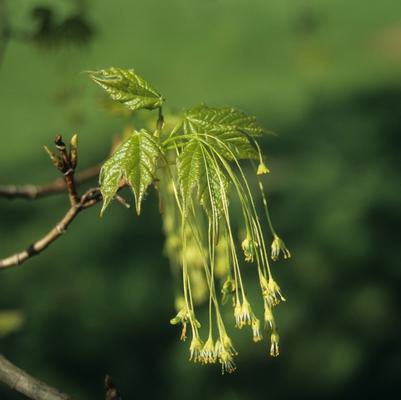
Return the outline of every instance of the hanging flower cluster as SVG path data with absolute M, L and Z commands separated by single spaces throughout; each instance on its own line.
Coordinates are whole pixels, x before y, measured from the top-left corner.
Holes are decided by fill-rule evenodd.
M 276 262 L 281 255 L 285 260 L 291 256 L 284 242 L 278 235 L 272 225 L 261 177 L 269 172 L 258 143 L 265 131 L 257 123 L 255 119 L 233 108 L 217 108 L 201 105 L 188 110 L 182 117 L 164 121 L 162 110 L 164 99 L 154 88 L 132 70 L 112 68 L 90 73 L 92 79 L 106 90 L 113 99 L 134 111 L 142 108 L 159 110 L 155 131 L 151 132 L 145 130 L 133 131 L 103 166 L 100 177 L 101 188 L 104 200 L 102 213 L 123 185 L 132 187 L 139 215 L 142 200 L 149 185 L 154 184 L 159 192 L 161 210 L 166 237 L 165 252 L 169 259 L 177 282 L 176 315 L 170 322 L 174 325 L 181 325 L 181 340 L 189 340 L 189 359 L 203 364 L 221 363 L 222 373 L 235 371 L 234 358 L 237 353 L 226 328 L 227 324 L 223 317 L 222 306 L 231 301 L 235 326 L 239 329 L 249 327 L 255 342 L 261 341 L 264 333 L 270 337 L 269 355 L 276 357 L 279 353 L 279 336 L 274 316 L 274 308 L 285 299 L 279 286 L 272 274 L 269 257 Z M 253 264 L 255 275 L 259 282 L 264 311 L 262 319 L 255 314 L 245 287 L 242 268 L 244 262 Z M 258 182 L 258 188 L 255 196 L 243 165 L 244 161 L 250 161 Z M 198 307 L 205 303 L 209 312 L 207 321 L 198 320 Z M 265 218 L 272 235 L 269 251 L 263 222 Z M 238 241 L 235 228 L 239 224 L 244 236 Z M 232 204 L 240 205 L 240 213 L 232 211 Z M 264 216 L 259 215 L 259 205 L 263 206 Z

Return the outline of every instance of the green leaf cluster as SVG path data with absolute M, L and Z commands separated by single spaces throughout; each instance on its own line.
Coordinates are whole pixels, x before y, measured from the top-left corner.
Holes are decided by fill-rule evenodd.
M 201 105 L 190 110 L 185 114 L 184 123 L 184 132 L 187 134 L 200 134 L 205 135 L 205 139 L 211 142 L 219 151 L 223 155 L 230 160 L 239 159 L 259 159 L 258 150 L 254 138 L 261 136 L 264 131 L 262 127 L 257 124 L 255 117 L 249 116 L 231 107 L 217 108 L 213 108 L 205 105 Z
M 112 68 L 88 72 L 91 79 L 105 90 L 113 100 L 123 104 L 133 111 L 144 109 L 152 110 L 161 107 L 165 101 L 158 91 L 153 88 L 149 83 L 140 76 L 132 69 L 125 69 L 112 67 Z
M 155 132 L 136 131 L 118 147 L 112 156 L 105 162 L 100 175 L 100 184 L 104 202 L 101 213 L 103 213 L 121 187 L 127 185 L 131 187 L 135 195 L 136 211 L 140 212 L 142 200 L 157 171 L 157 158 L 165 160 L 173 154 L 178 187 L 177 191 L 185 210 L 190 206 L 195 197 L 204 208 L 207 214 L 221 215 L 225 202 L 228 198 L 229 179 L 223 163 L 244 160 L 261 160 L 262 156 L 256 140 L 266 131 L 256 122 L 256 118 L 231 107 L 210 107 L 203 104 L 187 110 L 170 132 L 160 132 L 164 118 L 160 110 L 165 100 L 159 91 L 133 70 L 112 67 L 107 69 L 89 72 L 90 78 L 104 89 L 112 99 L 123 105 L 133 112 L 142 109 L 152 110 L 159 109 L 158 128 Z

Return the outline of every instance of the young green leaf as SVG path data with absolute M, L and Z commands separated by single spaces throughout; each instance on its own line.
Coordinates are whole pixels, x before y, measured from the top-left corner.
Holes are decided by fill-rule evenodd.
M 247 115 L 233 108 L 215 108 L 202 105 L 189 110 L 184 117 L 184 131 L 186 134 L 195 133 L 209 135 L 209 140 L 213 140 L 213 145 L 220 148 L 220 152 L 228 159 L 259 159 L 258 152 L 253 141 L 253 137 L 258 137 L 264 132 L 263 128 L 258 125 L 255 118 Z
M 213 207 L 218 215 L 223 211 L 223 201 L 227 199 L 227 194 L 228 182 L 226 176 L 219 167 L 219 165 L 201 141 L 194 138 L 185 145 L 178 157 L 177 162 L 178 174 L 180 189 L 185 209 L 191 204 L 193 190 L 196 186 L 198 198 L 207 213 L 211 216 Z
M 188 111 L 185 116 L 184 125 L 184 130 L 186 129 L 192 132 L 215 133 L 219 134 L 221 133 L 242 130 L 253 136 L 260 136 L 265 130 L 257 124 L 255 117 L 249 116 L 234 108 L 230 107 L 217 108 L 204 105 L 200 105 Z
M 141 109 L 145 109 L 152 110 L 161 107 L 164 102 L 164 99 L 157 90 L 152 87 L 149 83 L 140 76 L 132 69 L 124 69 L 112 67 L 111 68 L 95 71 L 90 71 L 89 75 L 93 81 L 99 85 L 109 94 L 112 99 L 125 105 L 133 111 Z
M 200 177 L 203 172 L 203 158 L 201 144 L 197 139 L 189 141 L 183 148 L 177 159 L 177 167 L 180 187 L 185 207 L 189 205 L 192 193 L 194 187 L 199 184 Z
M 205 210 L 208 215 L 213 216 L 213 209 L 216 214 L 215 217 L 220 216 L 224 211 L 224 203 L 228 201 L 228 180 L 220 165 L 215 158 L 209 152 L 202 144 L 202 155 L 203 153 L 202 166 L 203 170 L 200 176 L 199 187 L 199 195 L 200 201 Z
M 102 215 L 110 203 L 120 186 L 122 180 L 126 182 L 131 188 L 134 193 L 137 213 L 140 214 L 141 204 L 142 200 L 147 188 L 153 181 L 159 153 L 159 149 L 152 136 L 144 130 L 138 131 L 134 131 L 130 137 L 118 147 L 112 156 L 106 161 L 101 170 L 100 175 L 100 184 L 104 202 L 101 212 Z

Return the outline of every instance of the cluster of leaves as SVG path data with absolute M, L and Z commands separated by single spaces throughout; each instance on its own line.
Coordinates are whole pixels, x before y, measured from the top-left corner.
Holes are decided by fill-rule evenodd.
M 162 109 L 165 99 L 158 91 L 134 71 L 118 68 L 110 68 L 104 70 L 89 72 L 90 77 L 107 92 L 114 101 L 122 104 L 132 111 L 143 109 L 158 111 L 158 118 L 154 130 L 133 130 L 103 165 L 100 175 L 100 183 L 103 200 L 102 215 L 121 188 L 128 186 L 132 189 L 135 199 L 137 214 L 141 212 L 141 204 L 150 185 L 154 184 L 159 193 L 166 238 L 165 250 L 170 260 L 174 274 L 181 282 L 181 291 L 176 298 L 177 316 L 171 320 L 172 324 L 182 323 L 182 339 L 186 339 L 187 325 L 191 328 L 190 358 L 196 362 L 209 363 L 220 362 L 223 372 L 235 370 L 234 358 L 236 352 L 228 335 L 220 310 L 222 301 L 217 294 L 217 281 L 220 281 L 223 302 L 232 297 L 234 314 L 237 328 L 251 325 L 254 341 L 261 341 L 260 322 L 253 312 L 244 287 L 231 220 L 229 199 L 233 196 L 240 202 L 243 218 L 242 224 L 245 235 L 242 246 L 246 262 L 255 262 L 264 306 L 264 320 L 271 339 L 270 355 L 277 356 L 279 338 L 272 310 L 280 301 L 285 300 L 278 285 L 272 276 L 264 233 L 253 195 L 240 162 L 247 160 L 258 162 L 257 175 L 268 173 L 257 139 L 266 132 L 257 122 L 255 118 L 230 107 L 218 108 L 200 105 L 186 111 L 174 125 L 169 124 L 169 118 L 164 119 Z M 276 261 L 281 253 L 287 259 L 290 254 L 284 243 L 274 230 L 270 220 L 262 182 L 258 176 L 260 192 L 268 222 L 273 238 L 271 245 L 271 258 Z M 205 301 L 209 302 L 208 336 L 205 342 L 201 339 L 201 325 L 196 316 L 195 306 Z

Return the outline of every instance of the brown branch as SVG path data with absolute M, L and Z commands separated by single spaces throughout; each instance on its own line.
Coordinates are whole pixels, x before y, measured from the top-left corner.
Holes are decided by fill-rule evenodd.
M 60 392 L 56 389 L 47 385 L 47 384 L 38 380 L 14 365 L 1 354 L 0 355 L 0 381 L 14 390 L 33 400 L 73 400 L 67 395 Z
M 6 258 L 0 260 L 0 270 L 6 269 L 15 266 L 20 265 L 28 259 L 40 253 L 44 250 L 64 233 L 65 233 L 68 227 L 81 210 L 91 207 L 96 204 L 101 200 L 101 196 L 99 188 L 94 188 L 87 191 L 76 204 L 72 205 L 71 207 L 60 221 L 44 236 L 26 249 Z
M 0 383 L 2 383 L 9 387 L 10 389 L 18 392 L 33 400 L 73 400 L 70 396 L 61 392 L 45 383 L 33 377 L 23 370 L 12 363 L 1 354 L 0 355 Z M 121 400 L 121 396 L 109 375 L 106 375 L 104 383 L 105 389 L 105 400 Z
M 59 194 L 65 192 L 67 186 L 64 178 L 59 178 L 48 184 L 44 185 L 0 185 L 0 197 L 6 198 L 11 200 L 18 198 L 33 200 L 55 194 Z M 75 175 L 75 185 L 77 186 L 95 178 L 99 175 L 101 164 L 97 164 Z
M 60 221 L 44 236 L 26 249 L 6 258 L 0 260 L 0 270 L 19 265 L 30 258 L 40 253 L 64 233 L 75 218 L 82 210 L 92 207 L 103 199 L 99 188 L 91 188 L 81 196 L 77 196 L 76 183 L 87 180 L 99 174 L 100 166 L 96 166 L 83 172 L 75 179 L 74 174 L 77 163 L 77 136 L 74 135 L 70 143 L 69 153 L 60 135 L 55 138 L 56 149 L 60 152 L 58 157 L 45 146 L 47 152 L 56 168 L 64 174 L 64 179 L 59 179 L 47 186 L 37 187 L 30 185 L 18 188 L 14 186 L 0 187 L 0 196 L 11 198 L 21 197 L 26 198 L 36 198 L 47 194 L 60 192 L 66 188 L 70 199 L 71 207 Z M 4 383 L 14 390 L 33 400 L 72 400 L 69 396 L 34 378 L 24 371 L 12 364 L 0 353 L 0 383 Z M 119 393 L 108 375 L 105 377 L 105 400 L 121 400 Z M 116 194 L 116 200 L 129 209 L 129 204 L 120 196 Z M 123 182 L 119 189 L 123 187 Z

